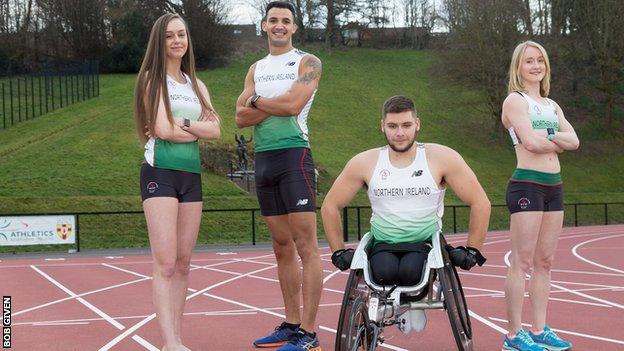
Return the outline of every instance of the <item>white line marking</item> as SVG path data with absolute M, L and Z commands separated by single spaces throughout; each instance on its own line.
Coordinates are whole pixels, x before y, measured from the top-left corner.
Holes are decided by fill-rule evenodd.
M 565 273 L 578 274 L 599 275 L 604 276 L 609 276 L 624 277 L 624 274 L 618 273 L 611 273 L 599 272 L 585 271 L 573 270 L 555 269 L 551 269 L 551 272 Z M 506 269 L 509 267 L 503 265 L 483 264 L 485 265 L 483 267 L 503 268 Z
M 31 324 L 34 326 L 54 326 L 73 325 L 87 325 L 90 323 L 86 322 L 36 322 Z
M 76 295 L 76 297 L 72 297 L 72 296 L 53 301 L 40 305 L 36 306 L 14 313 L 13 316 L 21 315 L 21 314 L 35 310 L 55 304 L 66 301 L 74 299 L 77 297 L 81 297 L 96 293 L 101 292 L 128 285 L 140 282 L 147 280 L 146 278 L 141 278 L 143 279 L 139 279 L 111 286 L 95 290 Z
M 79 297 L 73 292 L 51 277 L 50 276 L 33 265 L 31 265 L 31 268 L 69 295 L 76 298 L 76 300 L 84 305 L 103 318 L 118 329 L 124 329 L 124 326 L 119 323 L 101 310 L 80 297 Z
M 611 238 L 624 236 L 624 234 L 619 234 L 621 235 L 615 235 L 598 238 L 589 240 L 578 244 L 572 248 L 572 252 L 574 256 L 585 262 L 598 267 L 619 273 L 624 273 L 624 271 L 604 265 L 600 264 L 581 256 L 577 251 L 579 247 L 588 243 L 592 242 Z
M 337 270 L 327 276 L 323 279 L 323 284 L 324 284 L 330 279 L 336 275 L 342 272 L 340 271 L 342 270 Z
M 558 284 L 551 280 L 550 285 L 559 289 L 564 290 L 570 293 L 587 298 L 588 299 L 603 303 L 617 308 L 624 309 L 624 305 L 623 305 L 596 297 L 580 292 L 573 290 L 569 289 Z M 505 255 L 505 264 L 510 265 L 509 259 L 510 251 Z M 525 275 L 530 278 L 530 275 L 526 274 Z
M 114 319 L 98 308 L 87 301 L 80 297 L 69 289 L 33 265 L 30 267 L 37 272 L 49 281 L 65 292 L 69 295 L 76 298 L 77 302 L 78 301 L 118 329 L 122 331 L 125 327 Z M 146 343 L 148 341 L 142 340 Z M 155 347 L 152 345 L 153 349 Z
M 144 339 L 137 335 L 133 335 L 132 338 L 134 340 L 147 349 L 151 351 L 161 351 L 153 345 Z
M 604 304 L 598 303 L 589 302 L 581 301 L 566 299 L 551 297 L 549 297 L 549 300 L 571 303 L 587 305 L 599 307 L 602 307 L 611 308 L 612 306 Z M 577 290 L 570 290 L 573 291 L 579 291 Z
M 492 328 L 502 334 L 508 334 L 508 331 L 505 329 L 489 321 L 485 318 L 475 313 L 471 310 L 469 310 L 469 315 L 474 318 L 486 325 Z
M 232 300 L 222 297 L 208 293 L 204 293 L 203 295 L 222 301 L 237 305 L 258 311 L 267 314 L 272 315 L 278 317 L 282 319 L 285 318 L 285 315 L 278 313 L 265 309 L 240 302 Z M 399 351 L 408 351 L 408 350 L 385 343 L 379 346 Z M 337 331 L 334 329 L 319 325 L 319 329 L 325 330 L 334 333 Z
M 624 288 L 624 286 L 617 286 L 598 284 L 573 282 L 569 281 L 551 280 L 551 282 L 559 283 L 563 284 L 576 285 L 586 286 L 599 287 L 613 289 L 619 289 Z M 488 277 L 492 277 L 502 279 L 506 279 L 506 276 L 500 275 L 489 274 L 461 271 L 463 272 L 457 272 L 461 275 L 470 275 Z
M 105 345 L 98 350 L 100 351 L 104 351 L 108 350 L 119 342 L 151 320 L 155 318 L 155 313 L 147 317 L 143 320 L 129 328 L 127 330 L 110 341 Z M 254 271 L 219 282 L 187 296 L 186 299 L 187 301 L 192 298 L 214 288 L 228 283 L 246 276 L 270 269 L 274 268 L 276 265 L 269 267 L 265 267 L 261 269 Z

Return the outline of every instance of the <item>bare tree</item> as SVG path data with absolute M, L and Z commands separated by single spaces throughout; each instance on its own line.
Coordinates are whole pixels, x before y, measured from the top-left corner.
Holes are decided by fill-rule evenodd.
M 402 2 L 404 15 L 404 20 L 406 24 L 411 30 L 410 46 L 413 48 L 423 49 L 427 46 L 429 36 L 434 26 L 437 15 L 433 3 L 428 0 L 403 0 Z
M 448 50 L 442 52 L 444 68 L 449 75 L 459 80 L 470 83 L 485 92 L 490 119 L 495 127 L 500 128 L 500 117 L 502 103 L 506 95 L 506 81 L 509 62 L 513 48 L 523 37 L 525 33 L 520 32 L 518 24 L 523 22 L 524 4 L 521 0 L 446 0 L 445 5 L 445 19 L 450 29 Z
M 617 0 L 602 0 L 598 1 L 582 0 L 573 0 L 570 13 L 571 29 L 573 34 L 577 34 L 584 42 L 588 49 L 590 61 L 595 65 L 599 75 L 599 80 L 595 86 L 603 95 L 605 127 L 610 131 L 613 127 L 615 105 L 622 100 L 621 83 L 624 79 L 624 28 L 624 2 Z
M 75 59 L 85 60 L 98 58 L 104 53 L 108 45 L 107 39 L 107 29 L 105 20 L 106 8 L 106 0 L 38 0 L 38 4 L 42 10 L 45 17 L 45 22 L 55 30 L 71 49 Z
M 196 62 L 199 67 L 207 67 L 222 64 L 225 60 L 225 56 L 231 51 L 231 39 L 230 32 L 225 24 L 227 13 L 227 9 L 220 0 L 183 0 L 178 11 L 187 21 L 194 43 Z

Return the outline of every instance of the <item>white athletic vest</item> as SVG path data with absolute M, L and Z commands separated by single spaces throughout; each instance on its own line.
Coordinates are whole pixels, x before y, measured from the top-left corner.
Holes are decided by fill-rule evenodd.
M 199 153 L 199 149 L 197 141 L 189 143 L 175 143 L 153 137 L 147 141 L 145 148 L 144 158 L 152 167 L 185 171 L 197 173 L 201 173 L 201 166 Z M 193 89 L 192 82 L 188 76 L 184 74 L 187 83 L 182 84 L 167 76 L 167 86 L 171 110 L 173 118 L 187 118 L 194 121 L 198 120 L 201 115 L 201 105 L 199 100 Z
M 388 146 L 381 148 L 376 166 L 369 183 L 367 193 L 372 207 L 371 226 L 371 233 L 376 241 L 388 243 L 401 243 L 426 241 L 437 231 L 441 231 L 444 208 L 444 199 L 445 189 L 439 189 L 431 174 L 426 160 L 425 145 L 418 142 L 416 156 L 412 164 L 404 168 L 396 168 L 390 163 Z
M 298 147 L 309 147 L 308 136 L 307 118 L 316 90 L 298 116 L 286 117 L 273 116 L 269 117 L 254 127 L 255 152 Z M 257 95 L 269 98 L 282 95 L 287 92 L 298 78 L 299 64 L 306 53 L 296 49 L 294 49 L 284 54 L 278 55 L 268 55 L 256 63 L 254 75 L 255 89 Z

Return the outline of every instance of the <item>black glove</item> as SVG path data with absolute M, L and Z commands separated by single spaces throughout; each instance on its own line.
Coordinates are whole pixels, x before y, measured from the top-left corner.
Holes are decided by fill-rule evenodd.
M 349 248 L 350 249 L 341 249 L 336 251 L 332 254 L 331 258 L 333 265 L 342 271 L 349 269 L 354 255 L 354 250 Z
M 450 245 L 447 244 L 445 248 L 448 251 L 450 260 L 453 265 L 459 267 L 464 270 L 469 270 L 477 264 L 481 266 L 486 262 L 486 258 L 482 255 L 478 249 L 471 247 L 457 246 L 459 247 L 454 248 Z

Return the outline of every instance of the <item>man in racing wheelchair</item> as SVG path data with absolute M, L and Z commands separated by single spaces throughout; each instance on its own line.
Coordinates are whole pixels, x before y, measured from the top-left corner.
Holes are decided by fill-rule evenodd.
M 353 269 L 347 285 L 338 328 L 336 351 L 349 350 L 373 350 L 378 342 L 377 335 L 369 335 L 365 325 L 350 323 L 364 331 L 352 330 L 352 336 L 345 338 L 346 318 L 365 318 L 366 322 L 384 320 L 375 316 L 378 301 L 392 297 L 397 300 L 404 295 L 416 296 L 418 300 L 428 295 L 428 305 L 418 305 L 424 308 L 448 308 L 452 301 L 456 309 L 463 309 L 464 334 L 470 334 L 470 323 L 460 283 L 453 265 L 468 270 L 477 264 L 481 265 L 486 261 L 479 251 L 485 239 L 491 208 L 489 200 L 473 172 L 457 152 L 439 144 L 414 142 L 421 125 L 412 100 L 403 96 L 393 96 L 384 103 L 382 111 L 381 128 L 389 145 L 364 151 L 351 159 L 336 180 L 324 200 L 321 211 L 325 231 L 332 253 L 332 263 L 341 270 Z M 341 233 L 340 211 L 349 203 L 364 185 L 372 208 L 371 229 L 362 242 L 352 266 L 355 250 L 345 248 Z M 441 234 L 444 192 L 448 185 L 463 202 L 470 206 L 469 233 L 466 246 L 453 247 L 446 244 Z M 422 330 L 426 321 L 424 310 L 403 314 L 403 322 L 412 326 L 403 326 L 402 330 Z M 471 336 L 464 335 L 462 341 L 454 329 L 455 338 L 460 349 L 472 349 Z M 436 274 L 445 293 L 436 292 L 439 301 L 432 297 Z M 364 263 L 358 261 L 363 257 L 367 258 Z M 364 309 L 360 317 L 357 309 Z M 456 294 L 451 300 L 449 293 Z

